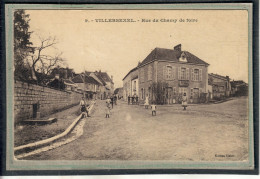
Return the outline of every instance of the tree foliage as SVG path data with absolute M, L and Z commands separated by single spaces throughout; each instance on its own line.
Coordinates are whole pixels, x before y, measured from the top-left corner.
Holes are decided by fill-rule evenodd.
M 26 64 L 25 60 L 30 53 L 34 51 L 32 47 L 31 48 L 32 42 L 30 42 L 30 37 L 32 32 L 29 32 L 29 23 L 30 19 L 28 14 L 26 14 L 24 10 L 16 10 L 14 13 L 14 59 L 15 77 L 21 80 L 23 80 L 27 81 L 30 77 L 30 69 L 28 65 L 29 64 Z
M 54 68 L 62 64 L 64 60 L 60 57 L 62 53 L 56 53 L 56 55 L 48 55 L 51 54 L 47 49 L 54 47 L 57 42 L 56 38 L 50 36 L 45 38 L 39 37 L 40 43 L 35 45 L 33 48 L 33 44 L 30 40 L 32 32 L 29 31 L 30 25 L 29 26 L 30 18 L 29 14 L 26 14 L 24 10 L 16 10 L 14 13 L 14 59 L 15 77 L 20 80 L 30 82 L 34 82 L 38 84 L 45 85 L 48 81 L 48 77 L 51 73 Z
M 153 83 L 152 83 L 150 87 L 151 87 L 152 93 L 152 103 L 159 104 L 165 104 L 166 102 L 166 97 L 167 93 L 168 83 L 164 82 L 155 82 Z

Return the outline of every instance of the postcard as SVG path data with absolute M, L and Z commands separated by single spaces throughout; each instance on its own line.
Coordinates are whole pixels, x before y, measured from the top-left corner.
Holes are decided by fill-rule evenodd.
M 219 4 L 143 4 L 133 5 L 53 4 L 6 4 L 6 31 L 7 107 L 6 170 L 38 170 L 88 170 L 143 169 L 203 169 L 254 170 L 254 132 L 252 67 L 253 63 L 252 32 L 252 4 L 248 3 Z

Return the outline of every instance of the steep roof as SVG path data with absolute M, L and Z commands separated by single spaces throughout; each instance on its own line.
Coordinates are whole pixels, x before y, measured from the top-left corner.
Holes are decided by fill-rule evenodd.
M 93 77 L 85 75 L 86 76 L 84 76 L 80 74 L 79 74 L 71 80 L 73 81 L 71 82 L 78 83 L 87 83 L 99 85 L 101 84 L 93 78 Z
M 64 82 L 70 84 L 74 84 L 74 82 L 68 79 L 64 79 Z
M 82 76 L 79 74 L 75 76 L 72 80 L 74 83 L 84 83 Z
M 187 63 L 198 64 L 209 65 L 209 64 L 199 58 L 191 53 L 187 51 L 181 51 L 173 49 L 157 48 L 156 48 L 138 65 L 141 66 L 147 63 L 157 60 L 163 60 L 167 61 L 178 62 L 180 57 L 182 53 L 185 53 L 187 61 Z
M 216 74 L 210 73 L 207 75 L 210 76 L 224 80 L 227 80 L 227 77 Z
M 94 79 L 93 77 L 89 76 L 85 76 L 85 83 L 87 83 L 99 85 L 99 82 Z
M 135 68 L 134 68 L 127 73 L 127 75 L 122 79 L 124 80 L 128 75 L 138 69 L 137 68 L 136 66 Z
M 95 74 L 103 84 L 104 85 L 106 85 L 107 82 L 112 82 L 110 83 L 114 84 L 112 80 L 108 75 L 106 72 L 97 72 L 96 70 Z
M 105 82 L 109 82 L 113 83 L 113 81 L 112 80 L 106 72 L 98 72 L 101 76 Z
M 86 75 L 89 75 L 93 72 L 86 71 L 85 72 Z

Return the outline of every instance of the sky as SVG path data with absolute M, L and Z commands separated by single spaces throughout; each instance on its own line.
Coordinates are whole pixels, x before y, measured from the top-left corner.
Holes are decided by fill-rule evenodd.
M 55 45 L 55 50 L 46 50 L 46 53 L 57 53 L 53 51 L 60 51 L 69 68 L 73 68 L 78 73 L 85 71 L 94 71 L 99 70 L 104 71 L 113 76 L 115 87 L 123 87 L 122 80 L 126 74 L 148 55 L 155 47 L 171 49 L 178 44 L 182 44 L 182 50 L 188 51 L 211 65 L 207 68 L 209 73 L 216 73 L 224 76 L 228 75 L 231 79 L 248 81 L 248 16 L 247 11 L 243 10 L 27 10 L 26 13 L 30 14 L 30 30 L 33 31 L 31 41 L 37 46 L 39 36 L 55 36 L 59 43 Z M 95 19 L 123 19 L 125 18 L 133 19 L 134 22 L 96 22 Z M 160 20 L 165 21 L 170 18 L 174 22 L 160 22 Z M 186 19 L 195 19 L 195 22 L 187 22 Z M 151 20 L 151 22 L 142 22 L 142 19 Z M 159 22 L 153 22 L 153 19 L 158 19 Z M 179 22 L 182 18 L 186 22 Z

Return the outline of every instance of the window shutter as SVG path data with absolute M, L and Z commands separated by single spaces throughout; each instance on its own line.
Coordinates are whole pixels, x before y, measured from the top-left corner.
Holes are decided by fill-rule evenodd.
M 194 81 L 194 69 L 192 67 L 191 72 L 191 81 Z
M 178 67 L 178 79 L 181 79 L 181 67 Z
M 199 69 L 199 81 L 202 81 L 202 69 Z
M 189 80 L 189 68 L 186 68 L 186 80 Z
M 172 66 L 172 74 L 171 75 L 172 79 L 175 79 L 175 68 L 176 67 Z

